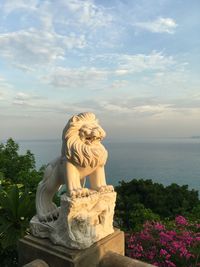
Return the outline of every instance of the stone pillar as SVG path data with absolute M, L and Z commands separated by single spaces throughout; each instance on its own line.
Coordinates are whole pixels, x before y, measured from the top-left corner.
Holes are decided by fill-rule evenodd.
M 80 249 L 84 249 L 90 247 L 94 243 L 107 236 L 114 232 L 113 224 L 113 220 L 116 197 L 116 192 L 97 192 L 93 194 L 86 197 L 75 198 L 71 198 L 64 194 L 61 197 L 61 201 L 60 214 L 57 220 L 53 220 L 49 222 L 43 222 L 39 221 L 37 215 L 33 217 L 30 223 L 30 226 L 32 234 L 37 237 L 48 238 L 55 244 L 64 246 L 68 248 Z
M 111 251 L 119 254 L 124 256 L 124 233 L 118 229 L 115 229 L 114 233 L 107 236 L 99 241 L 95 243 L 90 247 L 86 249 L 79 250 L 75 249 L 70 249 L 65 247 L 52 244 L 52 242 L 45 238 L 44 239 L 28 235 L 19 241 L 19 265 L 20 267 L 36 259 L 40 259 L 44 261 L 51 267 L 96 267 L 107 252 Z

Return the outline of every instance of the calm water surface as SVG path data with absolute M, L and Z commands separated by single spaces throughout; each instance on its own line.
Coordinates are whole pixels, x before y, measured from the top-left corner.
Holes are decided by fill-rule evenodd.
M 200 139 L 171 139 L 169 140 L 155 140 L 145 141 L 139 140 L 128 143 L 106 143 L 104 144 L 108 150 L 109 156 L 106 166 L 106 174 L 108 183 L 111 183 L 117 185 L 119 181 L 123 179 L 126 181 L 136 178 L 152 179 L 153 181 L 163 183 L 165 186 L 174 182 L 180 184 L 180 185 L 187 184 L 191 187 L 200 191 Z M 23 153 L 29 148 L 35 156 L 37 168 L 50 161 L 58 155 L 60 155 L 61 141 L 57 140 L 34 140 L 30 141 L 18 141 L 20 148 L 20 152 Z

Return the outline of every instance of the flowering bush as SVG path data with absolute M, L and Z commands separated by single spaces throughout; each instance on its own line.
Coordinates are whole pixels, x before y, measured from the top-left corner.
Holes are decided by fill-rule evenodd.
M 169 223 L 151 222 L 146 222 L 143 226 L 142 230 L 130 236 L 128 242 L 128 255 L 133 258 L 148 262 L 156 266 L 163 267 L 189 267 L 200 266 L 200 260 L 199 256 L 200 252 L 200 225 L 195 223 L 189 223 L 185 217 L 181 216 L 177 216 L 174 221 Z

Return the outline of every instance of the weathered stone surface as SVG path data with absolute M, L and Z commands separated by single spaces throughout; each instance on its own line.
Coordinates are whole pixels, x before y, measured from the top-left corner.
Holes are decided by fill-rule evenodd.
M 61 196 L 61 206 L 58 219 L 54 221 L 46 222 L 40 222 L 37 216 L 33 217 L 30 223 L 32 235 L 44 238 L 48 238 L 55 244 L 61 245 L 69 248 L 84 249 L 90 247 L 94 243 L 114 232 L 113 225 L 113 220 L 116 197 L 116 192 L 97 192 L 93 194 L 86 197 L 74 198 L 70 198 L 65 194 Z
M 49 267 L 49 265 L 45 262 L 43 260 L 37 259 L 33 261 L 32 261 L 29 263 L 25 265 L 22 266 L 24 267 Z
M 130 257 L 123 256 L 116 253 L 109 251 L 111 252 L 106 253 L 105 255 L 100 262 L 98 266 L 101 267 L 153 267 L 155 266 L 144 262 L 129 258 Z
M 48 239 L 43 239 L 39 238 L 29 235 L 25 237 L 19 241 L 19 266 L 22 266 L 38 258 L 43 260 L 51 267 L 96 267 L 107 252 L 110 251 L 115 252 L 119 254 L 124 255 L 124 233 L 116 228 L 114 233 L 102 239 L 88 248 L 83 250 L 69 249 L 62 246 L 53 245 Z

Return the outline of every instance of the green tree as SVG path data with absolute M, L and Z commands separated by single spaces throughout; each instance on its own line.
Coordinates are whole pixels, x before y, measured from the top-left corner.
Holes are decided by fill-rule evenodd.
M 144 205 L 140 203 L 133 203 L 133 205 L 131 205 L 131 209 L 122 209 L 120 210 L 116 208 L 115 215 L 115 221 L 120 229 L 124 230 L 125 231 L 140 231 L 143 225 L 146 221 L 159 221 L 160 219 L 159 215 L 152 212 L 152 210 L 144 207 Z
M 35 165 L 35 159 L 33 154 L 28 150 L 27 151 L 24 155 L 19 155 L 19 146 L 11 137 L 10 140 L 9 138 L 4 146 L 4 144 L 0 144 L 0 170 L 1 176 L 2 176 L 6 179 L 7 179 L 13 183 L 22 183 L 31 190 L 34 191 L 36 190 L 36 187 L 41 178 L 43 174 L 43 170 L 42 168 L 38 171 L 36 170 Z
M 115 188 L 117 192 L 116 215 L 116 221 L 125 229 L 130 230 L 135 228 L 137 224 L 139 224 L 152 217 L 156 218 L 156 216 L 162 219 L 168 217 L 172 219 L 177 215 L 184 215 L 192 211 L 196 206 L 200 205 L 200 202 L 198 196 L 198 191 L 194 190 L 189 190 L 187 185 L 181 186 L 176 184 L 172 184 L 166 187 L 161 184 L 157 183 L 153 183 L 152 180 L 144 180 L 142 179 L 138 180 L 134 179 L 128 182 L 121 181 L 119 185 Z M 139 220 L 139 215 L 136 215 L 140 213 L 141 220 Z
M 14 142 L 14 141 L 11 137 L 4 146 L 2 143 L 0 146 L 0 172 L 4 173 L 5 177 L 8 179 L 12 180 L 13 182 L 17 182 L 20 177 L 20 173 L 23 171 L 28 172 L 34 169 L 35 167 L 35 159 L 33 154 L 28 150 L 25 155 L 20 155 L 18 154 L 19 148 L 18 144 Z
M 188 185 L 186 185 L 180 186 L 174 183 L 165 188 L 165 207 L 163 207 L 162 214 L 163 217 L 173 217 L 177 215 L 178 214 L 184 215 L 184 214 L 192 211 L 194 207 L 198 206 L 200 203 L 198 196 L 198 191 L 193 189 L 191 190 L 188 189 Z
M 20 237 L 23 237 L 28 230 L 29 222 L 32 217 L 35 213 L 35 193 L 38 183 L 42 177 L 44 168 L 42 167 L 38 172 L 35 167 L 35 159 L 33 154 L 29 150 L 23 155 L 19 155 L 19 148 L 18 144 L 14 142 L 11 138 L 7 140 L 6 144 L 0 144 L 0 266 L 17 266 L 17 242 Z

